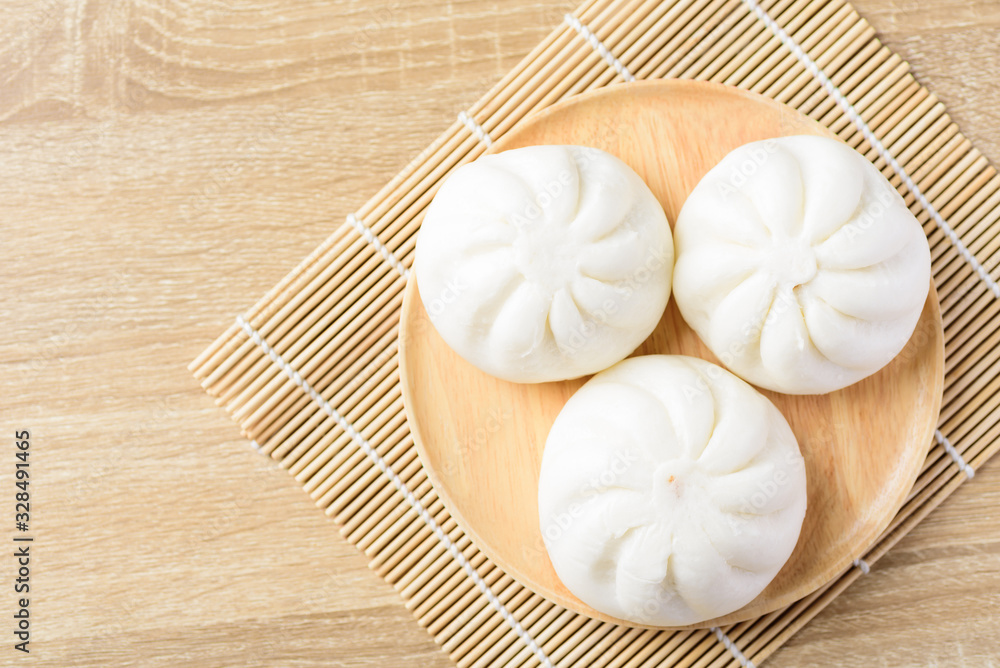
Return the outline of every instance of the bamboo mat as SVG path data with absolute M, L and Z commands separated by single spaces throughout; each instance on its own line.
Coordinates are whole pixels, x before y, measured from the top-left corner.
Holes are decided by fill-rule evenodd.
M 753 666 L 762 662 L 857 578 L 865 575 L 883 555 L 998 449 L 1000 369 L 1000 286 L 995 282 L 1000 244 L 1000 178 L 958 130 L 935 97 L 915 82 L 906 63 L 879 43 L 872 28 L 844 1 L 672 0 L 661 2 L 595 0 L 584 4 L 406 168 L 357 211 L 320 246 L 211 345 L 190 367 L 261 452 L 279 461 L 370 560 L 371 567 L 396 588 L 415 617 L 459 666 Z M 403 290 L 423 212 L 442 181 L 456 167 L 474 159 L 528 113 L 585 90 L 660 77 L 706 79 L 753 90 L 790 105 L 827 126 L 871 160 L 901 192 L 927 232 L 946 335 L 946 379 L 940 424 L 917 484 L 891 526 L 868 551 L 822 589 L 787 608 L 726 628 L 687 632 L 661 632 L 612 626 L 569 612 L 524 589 L 486 559 L 454 523 L 422 470 L 405 421 L 398 374 L 397 329 Z

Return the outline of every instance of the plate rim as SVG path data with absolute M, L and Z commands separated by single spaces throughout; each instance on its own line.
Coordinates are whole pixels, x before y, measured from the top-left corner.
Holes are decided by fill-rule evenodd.
M 767 605 L 754 605 L 757 599 L 729 614 L 694 624 L 681 626 L 662 626 L 642 624 L 614 617 L 593 609 L 570 593 L 572 599 L 543 593 L 525 581 L 520 572 L 490 546 L 460 510 L 430 461 L 420 420 L 414 418 L 412 378 L 409 368 L 406 326 L 410 322 L 414 301 L 420 302 L 415 272 L 411 270 L 404 289 L 399 324 L 399 367 L 401 391 L 405 417 L 421 464 L 436 493 L 451 516 L 477 549 L 491 562 L 519 584 L 542 598 L 586 617 L 634 628 L 675 631 L 706 629 L 753 619 L 788 606 L 820 590 L 850 568 L 849 564 L 829 577 L 824 574 L 813 577 L 808 583 L 769 601 Z M 817 128 L 820 134 L 840 140 L 830 129 L 789 106 L 762 95 L 719 83 L 687 80 L 647 80 L 596 89 L 569 97 L 541 110 L 530 113 L 491 145 L 483 155 L 501 153 L 522 128 L 544 121 L 567 108 L 586 104 L 594 99 L 623 95 L 646 94 L 664 89 L 697 89 L 764 103 L 780 114 L 789 114 Z M 902 508 L 920 473 L 933 439 L 943 400 L 944 370 L 944 334 L 940 304 L 932 276 L 924 309 L 930 304 L 937 361 L 931 391 L 932 409 L 927 413 L 934 416 L 925 427 L 924 441 L 927 445 L 913 448 L 915 461 L 904 485 L 900 485 L 889 506 L 893 510 L 884 514 L 875 525 L 871 538 L 852 557 L 855 561 L 876 544 Z

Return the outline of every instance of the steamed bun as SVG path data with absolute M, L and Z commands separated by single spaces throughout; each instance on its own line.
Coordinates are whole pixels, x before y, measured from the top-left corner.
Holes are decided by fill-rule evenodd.
M 543 540 L 558 577 L 571 592 L 594 609 L 631 622 L 653 626 L 677 626 L 697 623 L 731 613 L 753 600 L 777 574 L 796 546 L 807 504 L 805 466 L 795 438 L 783 416 L 769 400 L 736 376 L 709 362 L 690 357 L 655 355 L 630 358 L 595 376 L 571 397 L 553 424 L 544 448 L 539 482 L 538 501 Z
M 622 161 L 600 150 L 577 146 L 534 146 L 486 156 L 460 168 L 443 184 L 427 211 L 417 243 L 415 269 L 418 288 L 429 318 L 446 343 L 464 359 L 487 373 L 509 381 L 530 383 L 568 379 L 600 371 L 629 355 L 654 330 L 669 298 L 674 247 L 667 219 L 657 199 L 638 175 Z
M 812 136 L 795 136 L 750 143 L 734 150 L 704 176 L 683 205 L 674 231 L 678 257 L 674 275 L 674 294 L 683 317 L 719 359 L 737 375 L 758 386 L 785 393 L 816 394 L 839 390 L 880 370 L 900 352 L 914 331 L 927 296 L 930 278 L 930 252 L 924 232 L 899 195 L 876 168 L 862 156 L 838 140 Z

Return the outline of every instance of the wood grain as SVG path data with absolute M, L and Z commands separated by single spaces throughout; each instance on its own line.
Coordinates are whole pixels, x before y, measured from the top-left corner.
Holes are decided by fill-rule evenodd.
M 507 383 L 475 368 L 452 351 L 432 327 L 411 274 L 405 294 L 400 326 L 400 371 L 407 417 L 421 460 L 452 516 L 491 560 L 524 585 L 567 608 L 601 620 L 629 624 L 595 610 L 574 596 L 559 580 L 545 550 L 538 522 L 537 487 L 542 455 L 549 429 L 567 400 L 587 379 L 535 384 Z M 725 625 L 761 616 L 790 604 L 830 581 L 874 542 L 901 507 L 923 465 L 937 424 L 944 374 L 944 340 L 937 298 L 933 288 L 911 341 L 894 363 L 858 384 L 832 394 L 799 396 L 765 392 L 791 424 L 806 462 L 810 501 L 797 547 L 774 581 L 753 601 L 734 613 L 691 626 L 698 629 Z M 835 137 L 814 121 L 764 97 L 707 82 L 676 81 L 638 82 L 627 89 L 605 88 L 559 103 L 517 126 L 491 147 L 490 153 L 540 144 L 578 144 L 607 150 L 633 168 L 651 188 L 672 222 L 703 175 L 737 146 L 767 138 L 803 134 Z M 684 321 L 672 300 L 657 328 L 634 354 L 682 354 L 720 363 Z
M 286 473 L 256 455 L 185 369 L 217 334 L 338 226 L 344 215 L 384 184 L 547 34 L 573 4 L 562 0 L 376 2 L 263 0 L 240 5 L 165 2 L 6 0 L 0 7 L 0 214 L 4 233 L 0 400 L 5 430 L 32 429 L 37 562 L 32 584 L 33 652 L 27 661 L 0 645 L 0 665 L 83 666 L 312 666 L 451 665 L 401 603 Z M 1000 462 L 991 462 L 767 662 L 771 666 L 1000 666 L 1000 515 Z M 1000 67 L 1000 18 L 991 0 L 860 0 L 855 4 L 948 107 L 965 133 L 993 161 L 1000 157 L 996 118 L 1000 97 L 991 77 Z M 0 489 L 12 489 L 12 466 L 0 464 Z M 13 612 L 13 593 L 0 595 L 0 613 Z M 7 583 L 14 564 L 3 557 L 0 576 Z

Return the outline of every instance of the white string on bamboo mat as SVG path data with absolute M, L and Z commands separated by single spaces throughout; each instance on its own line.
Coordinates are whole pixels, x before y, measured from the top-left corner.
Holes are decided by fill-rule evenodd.
M 346 220 L 360 235 L 380 253 L 383 258 L 387 262 L 405 279 L 409 277 L 409 271 L 381 241 L 370 227 L 364 224 L 354 213 L 348 215 Z
M 741 665 L 745 668 L 755 668 L 754 663 L 744 655 L 736 645 L 729 637 L 729 636 L 718 627 L 713 627 L 709 630 L 712 631 L 716 637 Z
M 935 441 L 944 448 L 947 453 L 963 473 L 970 479 L 974 477 L 975 471 L 964 459 L 940 430 L 935 430 L 934 435 Z
M 626 82 L 631 82 L 635 81 L 635 77 L 621 61 L 615 56 L 611 52 L 595 34 L 579 19 L 571 14 L 566 14 L 564 17 L 565 22 L 579 34 L 583 39 L 589 43 L 593 50 L 597 52 Z
M 458 113 L 458 120 L 475 136 L 488 148 L 492 146 L 493 140 L 485 129 L 469 114 L 465 110 Z
M 237 316 L 237 323 L 253 342 L 298 386 L 330 417 L 334 419 L 378 469 L 387 477 L 421 519 L 432 531 L 456 562 L 460 565 L 493 607 L 531 651 L 544 667 L 552 668 L 551 661 L 535 640 L 522 626 L 492 591 L 476 570 L 421 503 L 407 487 L 392 468 L 349 421 L 337 411 L 292 367 L 273 349 L 256 329 L 242 316 Z
M 875 135 L 864 119 L 819 66 L 789 34 L 772 19 L 756 0 L 741 0 L 771 31 L 792 53 L 840 107 L 869 143 L 893 170 L 942 232 L 946 235 L 959 254 L 974 271 L 996 298 L 1000 298 L 1000 286 L 992 277 L 936 209 L 901 165 Z M 966 462 L 940 431 L 935 431 L 935 440 L 942 446 L 968 478 L 972 478 L 975 472 Z
M 813 77 L 835 101 L 859 130 L 868 142 L 900 178 L 903 183 L 950 241 L 957 251 L 996 297 L 1000 299 L 1000 286 L 989 274 L 951 227 L 944 219 L 905 170 L 881 142 L 853 106 L 817 64 L 791 36 L 772 19 L 756 0 L 741 0 L 771 31 L 792 53 Z
M 865 575 L 869 574 L 870 570 L 870 565 L 863 559 L 858 558 L 853 561 L 853 565 L 859 569 Z

